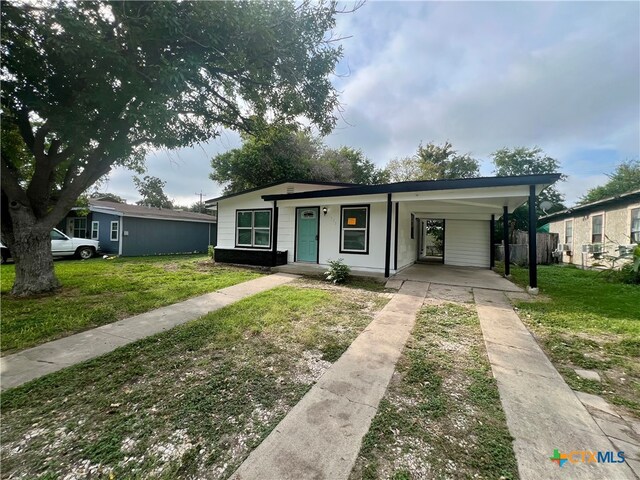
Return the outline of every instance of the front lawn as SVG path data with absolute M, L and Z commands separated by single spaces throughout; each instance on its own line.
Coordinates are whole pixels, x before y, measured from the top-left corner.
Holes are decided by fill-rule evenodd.
M 204 255 L 185 255 L 180 256 L 170 256 L 106 259 L 95 259 L 84 261 L 55 261 L 55 271 L 63 287 L 53 295 L 27 298 L 13 298 L 9 295 L 15 275 L 15 268 L 13 264 L 1 266 L 1 296 L 2 326 L 0 338 L 2 355 L 114 321 L 255 278 L 262 275 L 257 271 L 224 266 L 213 266 Z
M 498 391 L 486 353 L 479 321 L 473 305 L 444 304 L 424 307 L 418 316 L 416 326 L 398 362 L 393 378 L 365 437 L 354 469 L 351 474 L 351 480 L 372 480 L 381 478 L 399 480 L 412 480 L 438 478 L 462 478 L 511 479 L 518 478 L 516 461 Z
M 640 286 L 611 282 L 600 271 L 582 270 L 573 266 L 538 266 L 540 291 L 547 299 L 518 303 L 521 318 L 533 332 L 558 370 L 573 389 L 601 395 L 613 403 L 628 408 L 640 417 Z M 576 375 L 574 368 L 598 371 L 602 381 L 585 380 Z M 513 280 L 523 286 L 527 284 L 528 269 L 512 267 Z
M 227 478 L 297 402 L 331 363 L 336 360 L 389 299 L 385 294 L 324 284 L 301 279 L 295 283 L 258 294 L 171 330 L 118 349 L 104 356 L 47 376 L 2 394 L 2 476 L 14 478 Z

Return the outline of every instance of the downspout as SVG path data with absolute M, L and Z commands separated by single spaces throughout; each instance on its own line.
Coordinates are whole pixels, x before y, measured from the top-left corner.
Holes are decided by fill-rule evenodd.
M 391 246 L 392 208 L 392 194 L 388 192 L 387 197 L 387 214 L 386 237 L 385 260 L 385 269 L 384 274 L 387 279 L 390 275 L 390 266 Z

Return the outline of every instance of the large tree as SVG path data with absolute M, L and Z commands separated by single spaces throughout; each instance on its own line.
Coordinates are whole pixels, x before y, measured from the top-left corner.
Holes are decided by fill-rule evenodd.
M 51 291 L 57 287 L 49 244 L 49 230 L 64 217 L 79 196 L 115 165 L 138 168 L 150 148 L 179 148 L 215 137 L 223 126 L 249 132 L 264 120 L 292 121 L 305 117 L 326 133 L 333 126 L 337 95 L 328 78 L 342 52 L 330 33 L 337 13 L 335 3 L 281 1 L 275 2 L 128 2 L 72 2 L 53 0 L 45 3 L 11 1 L 2 3 L 1 21 L 2 39 L 2 136 L 16 140 L 8 149 L 3 146 L 1 163 L 2 235 L 17 264 L 13 294 L 26 295 Z
M 588 203 L 597 201 L 625 193 L 634 190 L 640 189 L 640 160 L 628 160 L 618 165 L 612 174 L 608 174 L 609 180 L 603 185 L 589 189 L 585 195 L 581 198 L 580 203 Z
M 251 134 L 243 134 L 243 143 L 241 147 L 214 156 L 211 161 L 212 171 L 209 178 L 225 186 L 225 193 L 233 193 L 281 181 L 328 181 L 367 184 L 381 183 L 386 180 L 385 172 L 377 168 L 361 151 L 348 147 L 334 149 L 326 147 L 318 137 L 305 130 L 301 130 L 294 125 L 270 124 Z
M 461 154 L 454 150 L 452 144 L 447 141 L 441 145 L 430 142 L 426 145 L 420 144 L 417 152 L 414 156 L 391 160 L 387 166 L 387 170 L 392 180 L 398 182 L 412 180 L 432 180 L 479 177 L 479 162 L 468 154 Z
M 158 208 L 173 209 L 173 202 L 168 197 L 164 191 L 164 187 L 166 186 L 166 182 L 155 176 L 144 176 L 142 179 L 134 175 L 133 181 L 142 199 L 135 203 L 139 205 L 144 205 Z
M 556 173 L 560 172 L 560 164 L 558 160 L 547 155 L 541 148 L 536 146 L 531 148 L 527 147 L 503 148 L 498 150 L 491 155 L 495 169 L 494 173 L 499 176 L 531 175 Z M 565 208 L 563 204 L 564 197 L 553 184 L 544 190 L 538 197 L 536 208 L 538 217 Z M 511 216 L 511 224 L 513 229 L 524 230 L 529 229 L 528 208 L 528 203 L 515 210 Z M 542 209 L 543 202 L 548 204 L 546 209 Z M 502 223 L 498 222 L 499 229 Z M 564 174 L 561 179 L 565 178 Z

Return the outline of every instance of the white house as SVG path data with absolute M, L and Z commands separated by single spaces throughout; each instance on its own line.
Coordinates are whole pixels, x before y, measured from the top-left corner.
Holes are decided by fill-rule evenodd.
M 377 185 L 359 185 L 332 183 L 286 182 L 207 200 L 207 206 L 217 209 L 218 226 L 216 248 L 216 261 L 268 266 L 288 264 L 304 266 L 313 265 L 326 266 L 330 260 L 341 259 L 357 273 L 389 276 L 419 261 L 426 243 L 424 225 L 427 220 L 441 220 L 444 230 L 442 263 L 449 265 L 491 268 L 493 264 L 492 234 L 495 219 L 501 216 L 506 220 L 511 212 L 531 198 L 535 201 L 535 196 L 559 179 L 558 174 L 405 182 Z

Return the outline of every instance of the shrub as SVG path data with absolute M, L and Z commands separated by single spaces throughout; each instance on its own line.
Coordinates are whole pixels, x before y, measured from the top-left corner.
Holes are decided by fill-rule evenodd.
M 209 257 L 213 260 L 214 260 L 214 258 L 215 250 L 213 245 L 208 245 L 208 249 L 207 253 Z
M 350 274 L 350 269 L 343 261 L 343 259 L 339 259 L 337 260 L 329 261 L 329 269 L 325 272 L 326 280 L 335 283 L 333 284 L 343 283 L 349 278 Z

